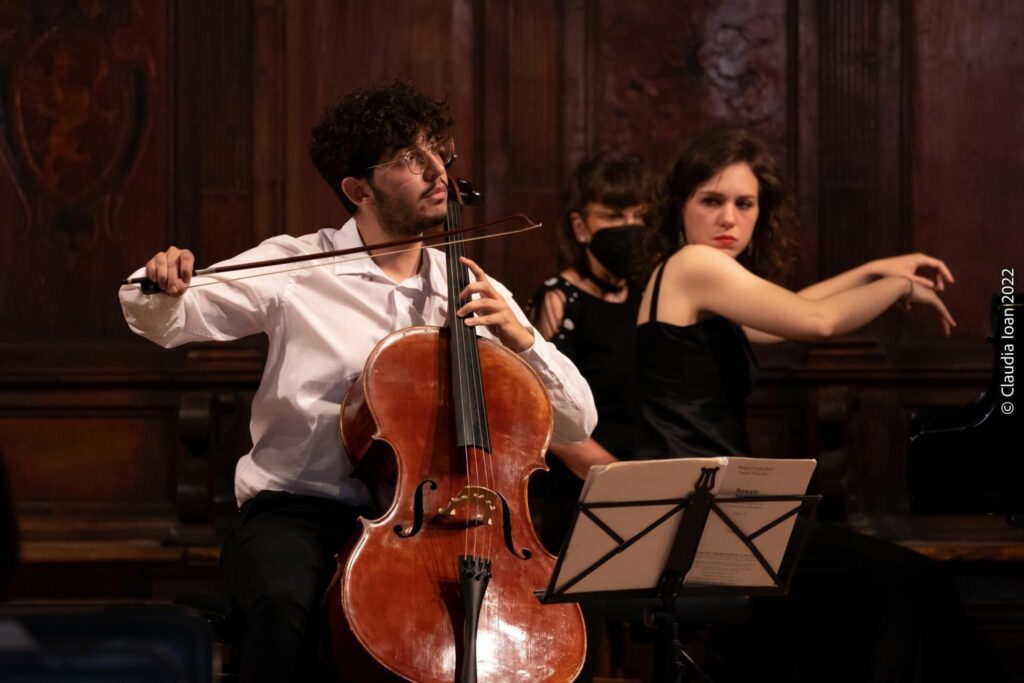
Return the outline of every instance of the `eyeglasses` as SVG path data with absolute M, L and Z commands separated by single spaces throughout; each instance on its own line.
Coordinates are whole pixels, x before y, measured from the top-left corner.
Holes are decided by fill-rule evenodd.
M 454 141 L 452 137 L 432 143 L 425 148 L 416 148 L 407 150 L 393 160 L 367 167 L 368 170 L 399 163 L 405 163 L 409 171 L 413 174 L 422 174 L 429 164 L 428 153 L 436 156 L 442 163 L 445 168 L 449 167 L 455 157 L 454 150 Z

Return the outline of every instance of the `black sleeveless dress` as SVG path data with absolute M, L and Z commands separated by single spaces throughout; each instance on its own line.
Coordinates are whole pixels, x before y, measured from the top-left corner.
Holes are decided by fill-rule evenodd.
M 649 320 L 637 329 L 638 417 L 634 458 L 639 459 L 748 455 L 749 449 L 746 435 L 744 403 L 756 379 L 757 362 L 746 336 L 740 327 L 723 317 L 715 315 L 686 326 L 674 325 L 657 320 L 657 309 L 664 264 L 655 276 Z

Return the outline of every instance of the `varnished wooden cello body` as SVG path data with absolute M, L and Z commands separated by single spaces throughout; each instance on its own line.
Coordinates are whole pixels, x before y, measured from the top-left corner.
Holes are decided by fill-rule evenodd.
M 576 604 L 542 605 L 533 592 L 545 586 L 554 564 L 535 534 L 528 511 L 527 484 L 532 473 L 544 467 L 543 458 L 551 433 L 552 409 L 542 382 L 522 359 L 496 342 L 482 339 L 453 314 L 469 274 L 458 261 L 461 245 L 448 245 L 449 314 L 447 328 L 414 327 L 394 332 L 377 345 L 342 405 L 342 437 L 357 474 L 374 489 L 382 477 L 395 476 L 395 494 L 389 510 L 377 520 L 362 520 L 362 534 L 340 558 L 338 572 L 327 594 L 336 676 L 345 681 L 408 680 L 429 683 L 505 683 L 511 681 L 572 681 L 582 668 L 586 645 L 582 615 Z M 449 183 L 449 229 L 461 225 L 458 188 Z

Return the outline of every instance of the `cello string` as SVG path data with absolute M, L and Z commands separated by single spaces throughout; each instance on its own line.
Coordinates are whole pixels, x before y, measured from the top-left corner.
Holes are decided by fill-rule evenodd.
M 489 490 L 494 490 L 490 459 L 492 455 L 483 448 L 484 444 L 491 446 L 488 436 L 488 423 L 483 391 L 478 333 L 475 327 L 463 326 L 461 337 L 465 354 L 460 355 L 466 364 L 463 396 L 468 400 L 467 408 L 472 418 L 472 437 L 475 448 L 467 451 L 467 473 L 470 485 Z M 483 537 L 484 556 L 490 557 L 493 529 L 483 528 L 487 525 L 473 525 L 472 530 L 474 556 L 480 554 L 479 547 Z M 460 291 L 470 284 L 470 271 L 459 260 L 465 253 L 463 242 L 458 242 L 452 250 L 456 257 L 454 261 L 457 265 Z M 486 499 L 475 498 L 472 506 L 475 512 L 473 519 L 482 514 L 491 519 L 491 511 L 486 508 Z M 452 222 L 456 229 L 461 228 L 461 207 L 456 203 L 453 208 Z M 483 458 L 482 466 L 476 462 Z
M 489 438 L 489 422 L 485 400 L 480 353 L 479 337 L 475 328 L 470 328 L 472 334 L 473 348 L 469 356 L 474 367 L 471 375 L 473 404 L 474 409 L 479 417 L 478 427 L 479 431 L 478 444 L 486 443 L 490 448 L 490 452 L 479 448 L 477 457 L 482 460 L 482 466 L 477 469 L 482 469 L 483 473 L 482 479 L 484 488 L 492 492 L 496 489 L 493 479 L 492 462 L 493 456 L 493 445 Z M 483 557 L 491 557 L 494 528 L 481 528 L 480 532 L 484 539 Z M 485 514 L 490 515 L 491 511 L 486 510 Z
M 467 409 L 470 415 L 473 444 L 473 448 L 467 452 L 472 470 L 473 484 L 478 489 L 483 487 L 486 483 L 480 476 L 479 460 L 482 456 L 483 434 L 483 413 L 475 392 L 475 387 L 479 379 L 478 338 L 476 328 L 462 325 L 465 352 L 464 356 L 466 379 L 464 396 L 468 399 Z M 473 524 L 472 531 L 474 556 L 480 556 L 480 539 L 484 531 L 479 525 Z M 459 261 L 460 285 L 464 288 L 470 284 L 470 273 L 467 267 Z M 473 522 L 481 514 L 480 499 L 476 497 L 473 508 L 475 512 Z M 465 255 L 464 245 L 458 244 L 455 251 L 460 258 Z M 457 214 L 457 221 L 462 222 Z
M 473 416 L 474 440 L 477 447 L 474 451 L 474 475 L 480 488 L 494 489 L 487 474 L 489 455 L 483 447 L 490 440 L 486 438 L 487 422 L 486 407 L 483 401 L 479 341 L 479 336 L 476 327 L 467 327 L 468 352 L 466 356 L 468 363 L 468 389 L 470 401 L 470 409 Z M 484 538 L 484 550 L 479 554 L 487 556 L 490 552 L 490 532 L 482 525 L 474 528 L 474 541 Z M 469 280 L 469 271 L 463 266 L 468 286 Z M 486 508 L 480 507 L 480 514 L 488 515 Z M 459 244 L 458 249 L 464 255 L 464 246 Z M 483 476 L 479 475 L 483 469 Z M 482 460 L 482 466 L 478 463 Z
M 465 392 L 464 364 L 459 362 L 465 355 L 465 336 L 464 332 L 467 328 L 455 312 L 460 307 L 461 301 L 458 297 L 465 286 L 463 272 L 464 268 L 459 262 L 459 244 L 452 244 L 446 251 L 448 266 L 449 288 L 450 298 L 454 300 L 449 302 L 450 318 L 450 344 L 454 345 L 455 352 L 451 354 L 451 363 L 459 365 L 450 372 L 453 385 L 453 404 L 460 413 L 463 429 L 467 423 L 468 417 L 466 413 Z M 463 444 L 463 455 L 467 487 L 473 486 L 473 476 L 468 444 Z M 447 229 L 452 229 L 456 220 L 458 203 L 449 198 L 447 209 Z M 470 534 L 463 534 L 464 555 L 470 556 Z M 456 421 L 455 439 L 462 439 L 463 433 L 457 428 L 460 422 Z
M 472 358 L 474 330 L 459 319 L 458 334 L 461 343 L 459 356 L 460 360 L 460 373 L 462 404 L 463 409 L 466 413 L 468 422 L 464 422 L 464 428 L 469 425 L 472 433 L 467 435 L 472 444 L 478 444 L 475 416 L 475 407 L 471 393 Z M 462 264 L 460 259 L 464 254 L 462 245 L 455 245 L 453 249 L 453 266 L 457 274 L 458 289 L 460 293 L 468 285 L 469 279 L 468 269 Z M 467 485 L 474 488 L 479 484 L 471 444 L 466 444 L 465 449 L 465 458 L 467 477 Z M 468 537 L 472 538 L 472 555 L 477 556 L 478 529 L 473 523 L 475 519 L 475 498 L 470 497 L 468 507 L 470 527 Z M 452 222 L 457 227 L 459 220 L 459 204 L 453 206 Z M 463 303 L 460 298 L 459 305 Z M 467 302 L 472 300 L 472 296 Z
M 488 455 L 482 447 L 487 441 L 486 436 L 486 409 L 483 402 L 479 353 L 479 338 L 476 328 L 464 326 L 466 373 L 466 392 L 469 402 L 468 409 L 473 419 L 472 423 L 473 439 L 475 447 L 469 455 L 475 484 L 480 487 L 492 488 L 486 474 Z M 479 548 L 481 536 L 486 543 L 486 554 L 489 554 L 489 546 L 490 536 L 486 529 L 481 526 L 473 526 L 474 555 L 480 554 Z M 470 273 L 467 267 L 459 263 L 461 285 L 468 286 L 470 279 Z M 464 245 L 458 244 L 455 250 L 460 257 L 465 255 Z M 486 510 L 479 505 L 480 500 L 478 497 L 476 508 L 478 514 L 488 514 Z M 481 468 L 477 462 L 482 458 L 485 476 L 481 478 L 480 473 Z M 461 222 L 460 216 L 456 215 L 456 221 Z
M 474 436 L 478 447 L 474 453 L 474 460 L 482 460 L 482 464 L 474 467 L 475 475 L 484 488 L 493 492 L 494 486 L 492 469 L 493 445 L 489 438 L 489 422 L 485 400 L 482 376 L 482 366 L 480 356 L 479 334 L 475 327 L 471 327 L 466 329 L 469 342 L 467 357 L 470 366 L 469 373 L 471 408 L 474 418 Z M 485 525 L 476 528 L 475 538 L 483 538 L 483 550 L 481 554 L 485 557 L 490 557 L 494 530 Z M 492 519 L 490 510 L 483 506 L 482 512 L 488 519 Z M 468 283 L 470 273 L 463 265 L 463 271 Z M 465 255 L 464 246 L 460 244 L 457 248 L 461 255 Z M 483 477 L 479 476 L 482 469 Z M 484 444 L 489 449 L 483 449 Z

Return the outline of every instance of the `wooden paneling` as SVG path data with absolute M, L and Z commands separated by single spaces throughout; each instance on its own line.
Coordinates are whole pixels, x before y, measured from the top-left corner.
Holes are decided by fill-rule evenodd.
M 254 17 L 250 0 L 230 0 L 216 3 L 185 2 L 175 5 L 174 83 L 177 96 L 175 103 L 175 150 L 173 176 L 174 198 L 174 232 L 169 241 L 156 245 L 152 253 L 173 244 L 193 250 L 201 267 L 225 259 L 253 246 L 252 213 L 252 181 L 254 86 Z
M 787 39 L 786 2 L 779 0 L 737 0 L 706 5 L 671 2 L 647 3 L 593 2 L 590 42 L 590 99 L 587 108 L 591 149 L 626 149 L 644 153 L 656 167 L 669 160 L 680 141 L 713 118 L 739 119 L 756 127 L 782 152 L 788 123 L 787 102 Z
M 167 108 L 167 54 L 169 47 L 169 4 L 161 0 L 146 0 L 136 3 L 121 1 L 75 5 L 8 2 L 2 19 L 5 38 L 0 65 L 3 76 L 4 135 L 0 145 L 0 198 L 5 222 L 0 232 L 0 267 L 6 275 L 0 280 L 0 344 L 106 343 L 129 338 L 111 295 L 118 276 L 138 266 L 155 247 L 168 239 L 169 186 L 167 182 L 171 123 Z
M 1014 28 L 1021 21 L 1020 8 L 1013 3 L 985 2 L 959 4 L 954 8 L 939 2 L 832 0 L 796 3 L 798 108 L 799 182 L 804 241 L 815 267 L 801 269 L 802 278 L 827 276 L 872 258 L 918 250 L 946 260 L 958 281 L 942 295 L 959 324 L 952 343 L 943 340 L 933 312 L 924 309 L 907 318 L 888 316 L 866 330 L 884 342 L 888 356 L 901 362 L 969 363 L 988 362 L 989 352 L 981 341 L 988 332 L 988 299 L 997 288 L 999 269 L 1024 261 L 1024 246 L 1005 219 L 1013 210 L 1008 203 L 1020 181 L 1022 99 L 1012 95 L 1023 69 Z
M 543 276 L 555 270 L 555 234 L 561 218 L 560 195 L 565 171 L 561 157 L 563 142 L 562 46 L 563 14 L 560 4 L 508 0 L 483 6 L 482 32 L 477 38 L 483 46 L 482 76 L 484 87 L 479 113 L 482 122 L 485 189 L 490 193 L 484 214 L 491 220 L 520 211 L 545 224 L 541 230 L 508 239 L 486 242 L 481 257 L 483 266 L 509 287 L 521 301 L 535 289 Z
M 914 64 L 908 97 L 913 110 L 912 165 L 912 232 L 914 247 L 946 258 L 958 281 L 945 297 L 958 322 L 957 337 L 977 338 L 988 334 L 988 297 L 998 290 L 1001 268 L 1017 268 L 1018 291 L 1024 266 L 1020 195 L 1024 182 L 1024 96 L 1020 95 L 1024 72 L 1020 27 L 1024 25 L 1024 6 L 1020 3 L 977 0 L 949 4 L 935 1 L 915 0 L 911 3 Z
M 879 100 L 879 48 L 880 36 L 879 3 L 862 0 L 844 0 L 818 4 L 818 30 L 820 38 L 819 71 L 819 98 L 818 185 L 822 209 L 818 225 L 828 227 L 819 234 L 822 266 L 839 271 L 849 269 L 869 259 L 879 245 L 869 243 L 870 237 L 881 236 L 881 231 L 857 230 L 858 226 L 877 225 L 881 216 L 878 199 L 879 177 L 879 128 L 877 119 Z
M 455 134 L 459 155 L 455 173 L 472 178 L 475 167 L 476 133 L 472 93 L 475 86 L 471 4 L 466 0 L 443 3 L 427 0 L 389 0 L 377 2 L 319 0 L 287 3 L 287 78 L 286 174 L 287 232 L 298 236 L 325 227 L 339 227 L 349 216 L 309 160 L 310 131 L 325 107 L 353 89 L 396 78 L 406 80 L 434 97 L 447 97 L 456 121 Z
M 875 258 L 909 251 L 911 243 L 907 214 L 906 112 L 903 91 L 906 74 L 903 5 L 901 1 L 830 0 L 829 2 L 797 2 L 792 19 L 796 26 L 795 107 L 797 170 L 803 259 L 797 284 L 833 275 Z M 887 317 L 867 328 L 867 334 L 895 338 L 907 330 L 896 318 Z
M 283 232 L 286 221 L 285 206 L 286 105 L 286 66 L 287 52 L 286 7 L 278 0 L 255 0 L 253 32 L 254 56 L 252 169 L 253 183 L 253 238 L 258 242 Z
M 0 441 L 4 447 L 14 501 L 81 502 L 132 503 L 171 508 L 168 473 L 175 463 L 163 457 L 167 443 L 173 439 L 172 415 L 134 417 L 122 414 L 100 412 L 87 416 L 31 416 L 0 418 Z

